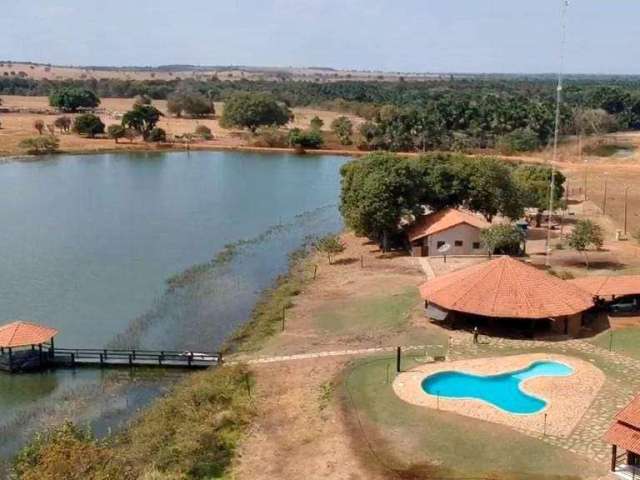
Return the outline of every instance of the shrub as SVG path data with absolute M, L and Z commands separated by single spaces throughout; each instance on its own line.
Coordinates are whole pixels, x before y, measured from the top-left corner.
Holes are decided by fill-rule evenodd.
M 520 128 L 501 136 L 497 139 L 496 146 L 499 151 L 506 154 L 531 151 L 538 149 L 540 146 L 540 141 L 538 135 L 532 130 L 528 128 Z
M 59 140 L 53 136 L 37 136 L 39 137 L 27 138 L 19 143 L 20 148 L 26 149 L 28 153 L 37 155 L 55 153 L 59 147 Z
M 317 130 L 319 131 L 324 126 L 324 122 L 321 118 L 316 115 L 310 121 L 310 128 L 313 130 Z
M 90 138 L 94 138 L 96 135 L 104 133 L 105 129 L 105 125 L 98 116 L 91 114 L 83 114 L 76 117 L 74 122 L 73 129 L 77 134 L 86 135 Z
M 252 145 L 257 147 L 278 148 L 283 148 L 288 146 L 289 144 L 288 134 L 274 126 L 272 127 L 262 127 L 257 129 L 255 138 L 252 141 Z
M 151 130 L 151 131 L 148 136 L 147 140 L 151 142 L 166 142 L 167 137 L 166 136 L 166 132 L 163 128 L 156 127 Z
M 107 134 L 109 138 L 114 139 L 116 144 L 117 144 L 119 139 L 125 137 L 126 129 L 122 125 L 118 124 L 113 124 L 108 126 L 107 130 Z
M 211 140 L 213 137 L 211 129 L 205 125 L 198 125 L 195 129 L 194 134 L 206 140 Z
M 37 131 L 39 135 L 42 135 L 45 125 L 43 121 L 41 120 L 35 120 L 33 125 L 35 130 Z
M 336 255 L 343 252 L 345 250 L 345 246 L 338 235 L 328 235 L 319 240 L 315 243 L 315 247 L 318 251 L 326 254 L 330 265 L 332 262 L 332 256 Z
M 344 116 L 340 116 L 333 120 L 331 124 L 331 128 L 340 141 L 341 145 L 352 145 L 353 123 L 348 117 Z
M 66 116 L 60 116 L 54 120 L 54 126 L 56 127 L 63 132 L 68 133 L 72 124 L 72 120 L 70 117 Z
M 324 144 L 324 140 L 321 133 L 316 130 L 306 131 L 302 131 L 299 129 L 292 129 L 289 133 L 289 142 L 291 146 L 298 147 L 314 149 L 320 148 Z

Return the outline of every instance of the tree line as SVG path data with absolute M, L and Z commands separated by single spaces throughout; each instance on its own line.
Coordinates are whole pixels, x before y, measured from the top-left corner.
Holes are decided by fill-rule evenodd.
M 463 207 L 482 214 L 489 222 L 498 214 L 515 220 L 523 216 L 525 207 L 533 207 L 542 210 L 548 208 L 551 172 L 550 167 L 543 165 L 511 165 L 491 157 L 477 159 L 455 154 L 430 154 L 412 158 L 403 157 L 390 153 L 372 153 L 362 158 L 348 162 L 341 168 L 341 184 L 340 211 L 348 228 L 381 244 L 385 250 L 403 240 L 401 225 L 409 223 L 427 210 L 438 210 L 449 207 Z M 557 171 L 554 196 L 560 202 L 564 194 L 565 177 Z

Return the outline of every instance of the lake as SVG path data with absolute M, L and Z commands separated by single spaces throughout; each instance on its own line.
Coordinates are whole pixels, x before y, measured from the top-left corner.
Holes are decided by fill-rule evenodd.
M 261 291 L 287 269 L 289 255 L 311 237 L 338 231 L 343 227 L 337 209 L 340 167 L 345 161 L 344 157 L 230 152 L 175 152 L 57 156 L 42 162 L 0 164 L 0 248 L 0 325 L 19 318 L 59 328 L 56 346 L 80 348 L 127 347 L 203 351 L 215 351 L 227 335 L 246 321 Z M 0 434 L 0 456 L 7 456 L 34 430 L 69 417 L 89 423 L 97 433 L 106 433 L 169 386 L 179 375 L 88 370 L 62 371 L 16 376 L 0 375 Z M 177 288 L 168 288 L 167 279 L 199 264 L 197 277 L 188 276 Z M 224 261 L 213 261 L 227 245 Z

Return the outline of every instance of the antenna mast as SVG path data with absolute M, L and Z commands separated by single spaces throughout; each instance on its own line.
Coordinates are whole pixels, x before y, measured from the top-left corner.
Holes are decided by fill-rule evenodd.
M 551 165 L 551 175 L 549 195 L 549 203 L 547 229 L 546 250 L 546 257 L 545 262 L 546 266 L 550 266 L 551 238 L 551 216 L 554 209 L 554 200 L 556 173 L 555 166 L 557 159 L 560 121 L 560 110 L 562 99 L 563 76 L 564 64 L 564 54 L 566 39 L 566 15 L 569 4 L 569 0 L 561 0 L 562 4 L 561 11 L 561 31 L 560 54 L 560 63 L 556 93 L 555 125 L 554 130 L 553 151 Z

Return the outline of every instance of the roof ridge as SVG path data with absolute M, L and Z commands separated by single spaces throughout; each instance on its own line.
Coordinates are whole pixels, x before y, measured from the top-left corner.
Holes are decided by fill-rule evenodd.
M 469 282 L 470 284 L 467 289 L 463 293 L 463 295 L 458 296 L 453 303 L 456 304 L 462 296 L 466 294 L 473 289 L 489 275 L 493 272 L 495 268 L 491 265 L 493 262 L 497 262 L 501 259 L 491 260 L 485 264 L 481 263 L 477 265 L 484 267 L 485 268 L 477 268 L 480 272 L 479 277 L 476 282 Z M 485 269 L 484 275 L 480 274 Z
M 529 310 L 533 310 L 533 306 L 532 304 L 529 300 L 529 296 L 525 294 L 526 295 L 523 295 L 524 302 L 525 302 Z M 521 281 L 521 278 L 517 277 L 518 288 L 520 289 L 524 286 Z M 546 307 L 543 307 L 545 313 L 548 313 Z M 524 262 L 517 262 L 521 264 L 521 265 L 525 265 Z M 520 269 L 520 264 L 519 267 Z

